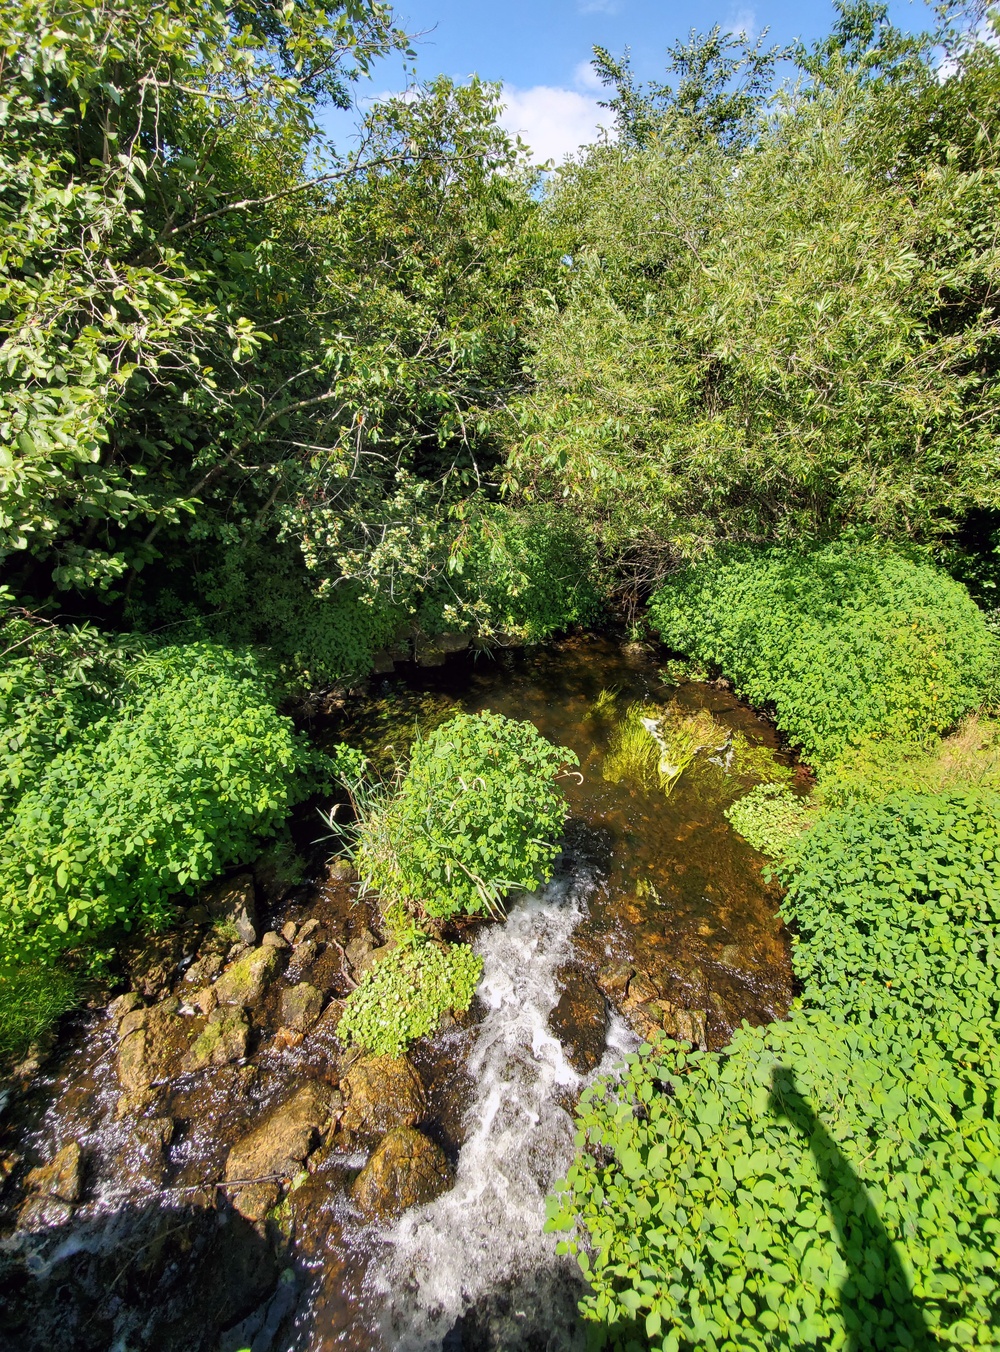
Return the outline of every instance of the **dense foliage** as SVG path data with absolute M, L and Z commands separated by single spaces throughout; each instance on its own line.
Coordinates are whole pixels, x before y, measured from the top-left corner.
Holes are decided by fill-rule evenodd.
M 810 823 L 807 801 L 784 785 L 777 783 L 763 783 L 755 786 L 727 809 L 725 815 L 735 830 L 747 840 L 750 845 L 764 855 L 775 859 L 785 855 L 792 843 Z
M 0 753 L 4 816 L 0 854 L 0 933 L 5 961 L 46 960 L 116 925 L 164 921 L 172 899 L 211 879 L 228 864 L 246 860 L 260 839 L 275 830 L 324 764 L 275 709 L 272 683 L 254 657 L 204 644 L 162 649 L 126 658 L 98 636 L 43 630 L 6 654 L 0 680 L 13 703 Z M 117 683 L 101 682 L 111 664 L 118 666 Z
M 595 1290 L 585 1307 L 611 1345 L 704 1349 L 975 1346 L 1000 1346 L 1000 1289 L 997 1285 L 1000 1126 L 993 1107 L 1000 1072 L 995 933 L 1000 884 L 1000 831 L 994 794 L 896 796 L 879 805 L 862 804 L 813 826 L 799 855 L 784 866 L 789 889 L 783 910 L 798 930 L 793 959 L 805 1006 L 786 1023 L 739 1031 L 725 1054 L 691 1053 L 669 1044 L 634 1057 L 622 1082 L 603 1082 L 585 1095 L 580 1114 L 580 1151 L 552 1213 L 553 1228 L 570 1230 Z
M 445 1011 L 467 1012 L 482 972 L 483 962 L 469 947 L 459 944 L 444 946 L 426 942 L 411 946 L 399 946 L 380 958 L 365 974 L 357 988 L 348 997 L 337 1028 L 339 1039 L 348 1044 L 355 1043 L 373 1055 L 400 1056 L 412 1041 L 435 1031 Z
M 969 510 L 998 506 L 993 450 L 1000 425 L 996 237 L 1000 186 L 1000 48 L 962 26 L 969 12 L 952 6 L 940 32 L 909 38 L 892 27 L 881 4 L 841 3 L 828 40 L 780 52 L 716 30 L 671 49 L 665 82 L 641 88 L 625 62 L 597 52 L 617 132 L 558 171 L 544 201 L 544 217 L 563 240 L 566 266 L 561 293 L 536 310 L 531 365 L 536 381 L 518 405 L 520 437 L 511 464 L 515 482 L 534 493 L 568 497 L 589 521 L 608 555 L 639 580 L 658 580 L 677 557 L 689 557 L 720 541 L 796 541 L 866 524 L 889 538 L 936 540 L 961 526 Z
M 839 542 L 816 549 L 737 552 L 687 569 L 668 582 L 653 598 L 649 613 L 664 640 L 673 647 L 716 665 L 752 703 L 773 707 L 778 724 L 811 764 L 822 771 L 869 741 L 921 745 L 942 732 L 983 699 L 995 676 L 997 645 L 965 589 L 936 568 L 879 547 Z
M 503 896 L 512 888 L 534 889 L 549 878 L 567 811 L 565 797 L 555 781 L 564 767 L 577 763 L 573 752 L 551 745 L 531 724 L 487 712 L 475 715 L 459 713 L 414 745 L 401 788 L 360 824 L 354 860 L 364 887 L 379 891 L 386 903 L 398 902 L 431 918 L 467 914 L 502 914 Z

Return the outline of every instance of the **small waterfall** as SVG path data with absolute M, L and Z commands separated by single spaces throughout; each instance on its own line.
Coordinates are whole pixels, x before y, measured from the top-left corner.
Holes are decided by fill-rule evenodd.
M 572 933 L 583 916 L 590 883 L 579 878 L 554 884 L 514 906 L 506 923 L 489 928 L 476 945 L 485 962 L 479 996 L 489 1012 L 478 1028 L 467 1066 L 476 1087 L 465 1120 L 466 1134 L 453 1189 L 432 1203 L 408 1213 L 382 1238 L 386 1247 L 372 1274 L 373 1287 L 384 1303 L 382 1331 L 386 1345 L 401 1352 L 459 1351 L 502 1352 L 522 1348 L 569 1352 L 582 1345 L 575 1314 L 584 1286 L 574 1260 L 556 1257 L 554 1237 L 543 1234 L 546 1193 L 572 1160 L 574 1128 L 566 1106 L 586 1082 L 569 1063 L 546 1021 L 558 998 L 556 970 L 573 957 Z M 609 1029 L 608 1050 L 597 1073 L 608 1070 L 637 1042 L 617 1018 Z

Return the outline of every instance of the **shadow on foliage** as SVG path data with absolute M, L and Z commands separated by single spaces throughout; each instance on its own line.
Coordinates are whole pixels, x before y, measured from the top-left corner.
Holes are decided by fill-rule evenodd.
M 807 1138 L 836 1230 L 839 1247 L 849 1273 L 839 1292 L 842 1317 L 848 1333 L 850 1352 L 865 1352 L 877 1348 L 929 1349 L 938 1346 L 912 1293 L 898 1255 L 869 1198 L 865 1186 L 797 1087 L 793 1071 L 779 1065 L 773 1070 L 770 1106 L 775 1115 L 786 1118 Z

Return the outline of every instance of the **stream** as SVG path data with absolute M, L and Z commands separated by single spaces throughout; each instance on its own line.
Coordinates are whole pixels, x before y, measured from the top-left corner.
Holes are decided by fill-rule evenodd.
M 359 1114 L 358 1068 L 335 1037 L 341 1002 L 381 941 L 377 912 L 341 866 L 328 867 L 315 807 L 295 825 L 297 843 L 312 850 L 308 875 L 290 884 L 269 856 L 228 883 L 259 912 L 253 943 L 237 942 L 213 920 L 211 897 L 176 930 L 135 944 L 118 985 L 66 1020 L 49 1055 L 7 1086 L 0 1125 L 0 1346 L 34 1352 L 322 1352 L 326 1351 L 573 1352 L 586 1342 L 575 1308 L 586 1289 L 577 1268 L 542 1231 L 545 1195 L 573 1158 L 573 1107 L 583 1087 L 614 1068 L 654 1028 L 720 1049 L 743 1018 L 755 1024 L 785 1015 L 793 992 L 788 947 L 762 860 L 729 826 L 724 809 L 756 782 L 803 779 L 769 725 L 716 684 L 671 680 L 657 652 L 582 635 L 540 648 L 456 654 L 442 666 L 372 679 L 367 695 L 317 718 L 313 732 L 320 745 L 349 740 L 385 769 L 414 739 L 462 708 L 530 719 L 546 737 L 577 752 L 582 774 L 565 778 L 570 816 L 554 879 L 536 894 L 513 899 L 506 923 L 472 925 L 467 935 L 485 962 L 474 1008 L 410 1050 L 408 1129 L 415 1123 L 451 1171 L 440 1194 L 395 1216 L 364 1216 L 352 1199 L 351 1186 L 386 1128 Z M 668 794 L 631 774 L 615 751 L 628 711 L 637 704 L 700 720 L 713 735 Z M 267 976 L 234 1013 L 207 992 L 241 962 L 264 960 L 270 942 Z M 293 998 L 308 984 L 317 1008 L 300 1019 Z M 211 1062 L 201 1065 L 193 1048 L 214 1027 Z M 379 1111 L 400 1114 L 400 1094 L 392 1089 Z M 132 989 L 126 1004 L 108 1005 L 111 995 Z M 141 1039 L 142 1058 L 125 1055 Z

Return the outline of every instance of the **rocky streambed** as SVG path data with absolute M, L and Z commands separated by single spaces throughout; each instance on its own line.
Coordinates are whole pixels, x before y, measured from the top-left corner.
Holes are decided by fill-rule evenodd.
M 704 1046 L 721 1047 L 742 1017 L 758 1022 L 784 1013 L 792 990 L 787 948 L 761 861 L 729 827 L 723 808 L 768 769 L 787 765 L 771 731 L 723 689 L 698 683 L 671 684 L 648 652 L 583 638 L 490 661 L 459 655 L 440 668 L 387 678 L 362 701 L 316 727 L 317 737 L 352 740 L 378 759 L 460 706 L 525 718 L 581 756 L 582 782 L 568 781 L 571 815 L 557 876 L 539 895 L 514 901 L 506 924 L 469 926 L 464 935 L 484 957 L 484 978 L 472 1010 L 394 1061 L 343 1047 L 335 1034 L 343 1001 L 386 942 L 375 907 L 358 898 L 351 870 L 317 848 L 308 880 L 283 886 L 268 861 L 224 880 L 186 913 L 184 926 L 134 946 L 115 998 L 69 1020 L 53 1047 L 10 1079 L 0 1120 L 0 1344 L 54 1352 L 368 1348 L 567 1349 L 584 1345 L 575 1313 L 581 1277 L 541 1231 L 545 1194 L 572 1156 L 572 1106 L 585 1084 L 656 1027 Z M 666 795 L 604 773 L 617 708 L 652 699 L 707 713 L 721 729 L 715 754 Z

